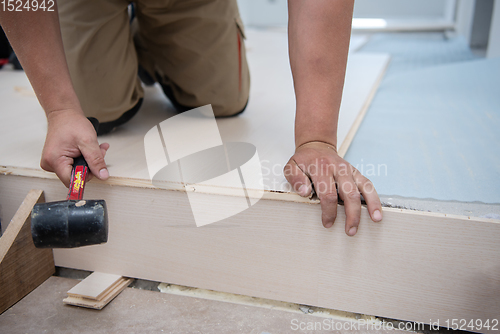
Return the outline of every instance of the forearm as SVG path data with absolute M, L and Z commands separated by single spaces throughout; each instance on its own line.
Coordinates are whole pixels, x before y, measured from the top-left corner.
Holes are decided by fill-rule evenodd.
M 342 95 L 350 36 L 353 6 L 354 0 L 289 0 L 289 48 L 291 68 L 293 73 L 296 102 L 295 140 L 296 146 L 312 141 L 322 141 L 337 146 L 337 134 L 338 116 Z
M 52 112 L 66 110 L 75 110 L 81 113 L 81 108 L 72 84 L 64 52 L 60 30 L 57 9 L 54 5 L 54 11 L 49 12 L 35 11 L 24 11 L 20 12 L 0 10 L 0 22 L 30 81 L 41 105 L 48 117 Z

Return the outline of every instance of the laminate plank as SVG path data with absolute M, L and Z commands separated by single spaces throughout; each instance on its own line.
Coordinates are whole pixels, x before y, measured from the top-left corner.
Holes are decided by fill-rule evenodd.
M 100 310 L 104 308 L 108 304 L 124 290 L 134 279 L 119 276 L 120 277 L 110 285 L 105 288 L 102 292 L 98 298 L 89 298 L 83 295 L 71 294 L 68 290 L 68 298 L 63 299 L 63 303 L 70 305 Z M 82 290 L 86 289 L 90 286 L 86 285 L 87 286 L 81 287 Z M 117 276 L 119 275 L 109 275 L 108 278 L 112 276 Z M 88 291 L 92 292 L 93 288 Z M 76 287 L 83 282 L 80 282 Z M 103 278 L 102 276 L 99 278 Z M 103 282 L 106 280 L 105 278 Z
M 249 103 L 246 111 L 238 117 L 217 119 L 217 123 L 223 142 L 246 142 L 255 145 L 264 171 L 264 188 L 269 191 L 293 192 L 282 174 L 283 167 L 294 152 L 294 119 L 295 101 L 292 77 L 289 64 L 287 38 L 283 32 L 262 32 L 249 30 L 247 34 L 248 38 L 248 59 L 252 77 L 252 83 Z M 39 162 L 46 131 L 46 122 L 45 117 L 30 87 L 29 82 L 23 72 L 1 71 L 0 98 L 3 104 L 2 109 L 6 111 L 15 110 L 15 112 L 0 112 L 0 140 L 9 145 L 0 145 L 0 166 L 34 169 L 40 169 Z M 144 137 L 148 130 L 167 118 L 176 114 L 158 86 L 146 87 L 146 97 L 140 112 L 130 122 L 108 135 L 99 138 L 101 142 L 109 142 L 111 146 L 106 157 L 111 176 L 124 179 L 122 184 L 127 184 L 129 178 L 149 182 L 149 175 L 144 152 Z M 388 54 L 350 53 L 338 125 L 338 146 L 342 155 L 346 152 L 349 144 L 368 106 L 389 61 Z M 37 175 L 44 177 L 48 176 L 42 173 Z
M 122 276 L 118 275 L 104 273 L 98 272 L 94 272 L 70 290 L 68 292 L 69 296 L 79 297 L 91 299 L 98 300 L 114 285 L 120 280 Z
M 383 221 L 377 224 L 370 221 L 366 208 L 362 209 L 361 224 L 357 235 L 351 238 L 344 234 L 345 211 L 339 206 L 337 221 L 331 229 L 325 229 L 320 225 L 321 210 L 316 201 L 308 203 L 263 199 L 246 211 L 217 223 L 197 228 L 185 192 L 150 188 L 120 186 L 91 181 L 86 191 L 88 198 L 105 198 L 108 205 L 110 229 L 109 242 L 104 245 L 54 251 L 56 265 L 171 283 L 245 295 L 398 319 L 425 322 L 450 319 L 495 319 L 500 313 L 500 242 L 500 221 L 496 220 L 385 208 Z M 32 186 L 32 178 L 12 175 L 0 175 L 0 204 L 7 197 Z M 57 179 L 39 179 L 35 181 L 44 189 L 48 201 L 64 198 L 63 187 Z M 223 200 L 225 196 L 205 193 L 207 201 Z

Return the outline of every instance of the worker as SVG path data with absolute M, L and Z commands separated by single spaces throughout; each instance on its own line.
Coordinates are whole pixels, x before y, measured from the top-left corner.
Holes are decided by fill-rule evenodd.
M 23 0 L 21 11 L 13 11 L 8 1 L 1 9 L 0 21 L 22 65 L 47 116 L 48 128 L 41 159 L 41 168 L 54 173 L 68 187 L 74 157 L 83 154 L 93 175 L 104 181 L 110 176 L 104 159 L 110 144 L 98 144 L 96 133 L 86 116 L 94 116 L 102 123 L 100 132 L 105 133 L 129 120 L 140 108 L 143 92 L 137 73 L 146 81 L 159 82 L 168 98 L 179 111 L 211 104 L 216 116 L 232 116 L 243 112 L 248 101 L 250 81 L 244 46 L 244 34 L 235 0 L 138 0 L 134 2 L 135 20 L 130 25 L 129 0 L 46 0 L 37 2 L 38 11 L 25 9 L 36 2 Z M 284 168 L 284 173 L 294 190 L 306 198 L 315 191 L 321 203 L 323 226 L 330 228 L 336 219 L 338 197 L 343 200 L 346 216 L 345 231 L 348 236 L 355 236 L 360 222 L 361 208 L 360 193 L 365 199 L 371 219 L 376 222 L 382 220 L 381 203 L 372 183 L 337 154 L 337 125 L 346 67 L 354 0 L 289 0 L 289 53 L 296 97 L 295 152 Z

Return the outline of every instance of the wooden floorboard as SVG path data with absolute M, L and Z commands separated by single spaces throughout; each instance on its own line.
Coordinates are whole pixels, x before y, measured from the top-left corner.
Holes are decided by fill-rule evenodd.
M 107 198 L 110 221 L 110 237 L 106 245 L 54 251 L 56 265 L 146 279 L 284 301 L 399 319 L 425 322 L 450 319 L 492 319 L 500 315 L 500 242 L 500 223 L 494 220 L 390 209 L 385 209 L 383 223 L 371 223 L 364 208 L 359 233 L 353 239 L 344 235 L 344 212 L 340 207 L 338 220 L 332 229 L 324 229 L 320 223 L 320 205 L 264 199 L 245 212 L 215 224 L 199 228 L 195 225 L 185 192 L 158 189 L 115 186 L 91 181 L 85 193 L 90 198 Z M 3 174 L 0 178 L 0 204 L 8 197 L 17 197 L 32 185 L 33 178 Z M 63 198 L 60 182 L 54 179 L 36 179 L 38 185 L 45 189 L 47 202 Z M 206 195 L 212 201 L 216 195 Z
M 69 296 L 82 297 L 90 299 L 98 300 L 112 287 L 122 278 L 122 276 L 98 272 L 94 272 L 77 285 L 67 292 Z
M 98 272 L 94 272 L 67 292 L 68 296 L 62 301 L 66 304 L 100 310 L 106 306 L 110 302 L 131 283 L 133 279 L 111 274 Z
M 294 152 L 294 135 L 295 101 L 292 79 L 288 57 L 286 34 L 278 32 L 265 32 L 253 31 L 248 34 L 248 57 L 252 80 L 249 104 L 244 113 L 237 117 L 217 119 L 217 123 L 223 142 L 245 142 L 253 144 L 256 148 L 264 171 L 264 185 L 267 190 L 292 192 L 282 173 L 283 167 Z M 0 81 L 0 98 L 5 107 L 17 111 L 13 113 L 0 113 L 0 141 L 10 144 L 0 146 L 0 166 L 23 168 L 40 169 L 39 162 L 46 131 L 46 122 L 44 114 L 23 73 L 3 71 Z M 100 142 L 109 142 L 110 146 L 106 158 L 111 176 L 124 179 L 122 184 L 127 184 L 129 179 L 150 181 L 144 153 L 144 136 L 152 128 L 167 118 L 176 114 L 158 86 L 146 88 L 145 101 L 139 113 L 132 120 L 109 135 L 100 137 Z M 383 74 L 390 58 L 387 54 L 351 53 L 349 58 L 338 127 L 338 146 L 344 155 L 365 112 Z
M 34 205 L 44 201 L 43 190 L 28 190 L 25 193 L 26 197 L 23 196 L 16 199 L 20 204 L 17 211 L 5 232 L 0 238 L 0 314 L 24 297 L 53 274 L 55 270 L 53 257 L 51 249 L 38 249 L 34 246 L 31 235 L 31 211 Z

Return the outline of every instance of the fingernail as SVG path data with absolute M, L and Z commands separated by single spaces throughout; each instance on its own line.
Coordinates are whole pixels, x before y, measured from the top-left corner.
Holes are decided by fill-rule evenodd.
M 329 228 L 333 226 L 333 223 L 327 223 L 323 226 L 326 228 Z
M 348 234 L 351 236 L 354 236 L 355 235 L 357 231 L 357 227 L 351 227 L 349 230 Z
M 375 210 L 373 213 L 373 218 L 375 221 L 379 221 L 382 220 L 382 215 L 380 211 L 379 210 Z
M 107 169 L 105 168 L 104 168 L 99 171 L 99 177 L 102 179 L 107 179 L 109 177 L 109 173 Z
M 301 185 L 298 190 L 299 195 L 304 196 L 308 195 L 307 194 L 307 186 L 304 184 L 305 185 Z

